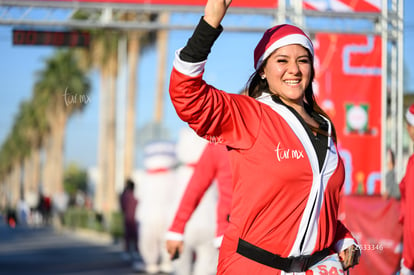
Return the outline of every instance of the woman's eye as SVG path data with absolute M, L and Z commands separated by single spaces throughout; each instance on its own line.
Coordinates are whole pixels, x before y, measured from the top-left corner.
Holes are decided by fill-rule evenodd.
M 285 59 L 278 59 L 277 62 L 280 63 L 285 63 L 288 61 Z
M 309 63 L 309 60 L 307 59 L 300 59 L 299 62 L 302 63 Z

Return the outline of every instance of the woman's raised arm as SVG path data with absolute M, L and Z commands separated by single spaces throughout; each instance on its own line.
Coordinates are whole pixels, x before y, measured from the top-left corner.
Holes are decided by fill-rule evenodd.
M 210 25 L 215 28 L 217 28 L 220 24 L 222 20 L 225 15 L 228 8 L 229 7 L 232 0 L 208 0 L 206 5 L 205 8 L 204 20 Z

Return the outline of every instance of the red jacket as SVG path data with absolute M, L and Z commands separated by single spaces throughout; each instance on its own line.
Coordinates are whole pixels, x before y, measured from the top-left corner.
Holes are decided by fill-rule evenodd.
M 414 154 L 409 159 L 407 166 L 405 175 L 402 180 L 400 184 L 401 198 L 401 211 L 403 223 L 403 251 L 402 255 L 403 261 L 404 266 L 410 269 L 410 270 L 414 270 Z
M 230 163 L 226 146 L 209 143 L 205 148 L 197 164 L 184 193 L 172 224 L 169 229 L 169 233 L 174 232 L 182 235 L 186 224 L 195 210 L 202 198 L 204 194 L 214 181 L 217 180 L 219 196 L 217 207 L 217 222 L 216 237 L 222 237 L 228 224 L 228 217 L 230 213 L 231 196 L 232 188 L 232 181 Z
M 344 180 L 344 167 L 335 145 L 330 137 L 324 165 L 320 170 L 317 156 L 309 137 L 299 120 L 286 107 L 271 100 L 270 95 L 265 95 L 258 99 L 254 99 L 247 96 L 226 93 L 206 84 L 202 78 L 205 62 L 191 63 L 181 61 L 177 53 L 170 81 L 170 96 L 180 118 L 185 121 L 201 136 L 209 140 L 229 146 L 233 150 L 229 151 L 233 177 L 232 205 L 229 225 L 226 231 L 220 251 L 218 274 L 281 274 L 277 270 L 257 263 L 236 253 L 238 239 L 241 238 L 255 245 L 284 257 L 310 254 L 328 247 L 338 252 L 354 243 L 352 236 L 337 218 L 341 190 Z

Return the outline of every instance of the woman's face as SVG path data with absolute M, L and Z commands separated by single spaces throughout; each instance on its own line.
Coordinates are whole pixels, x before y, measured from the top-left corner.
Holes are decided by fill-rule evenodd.
M 261 75 L 266 77 L 270 91 L 274 94 L 278 95 L 283 102 L 290 106 L 298 104 L 303 106 L 304 93 L 311 81 L 312 63 L 309 53 L 303 46 L 296 44 L 284 46 L 274 51 L 268 58 Z

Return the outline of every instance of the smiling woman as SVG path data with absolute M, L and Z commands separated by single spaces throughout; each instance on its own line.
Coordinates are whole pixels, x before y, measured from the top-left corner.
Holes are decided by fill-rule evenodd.
M 355 240 L 347 229 L 338 219 L 338 208 L 341 189 L 344 182 L 344 165 L 338 154 L 334 126 L 315 100 L 311 84 L 314 77 L 312 42 L 302 30 L 292 25 L 279 25 L 267 30 L 257 45 L 254 54 L 254 72 L 248 82 L 248 95 L 229 94 L 206 83 L 203 77 L 207 58 L 214 43 L 222 31 L 221 22 L 231 1 L 227 0 L 208 0 L 205 9 L 205 13 L 185 47 L 176 52 L 170 83 L 170 96 L 179 117 L 190 125 L 198 135 L 207 139 L 211 137 L 227 146 L 232 164 L 233 186 L 232 206 L 229 225 L 220 248 L 220 254 L 217 274 L 284 274 L 323 270 L 340 273 L 358 263 L 360 254 Z
M 278 48 L 269 56 L 260 74 L 262 79 L 266 79 L 269 86 L 269 91 L 273 94 L 277 95 L 286 104 L 294 108 L 296 104 L 303 105 L 303 95 L 311 80 L 312 71 L 311 58 L 307 50 L 302 46 L 298 44 L 293 44 Z

